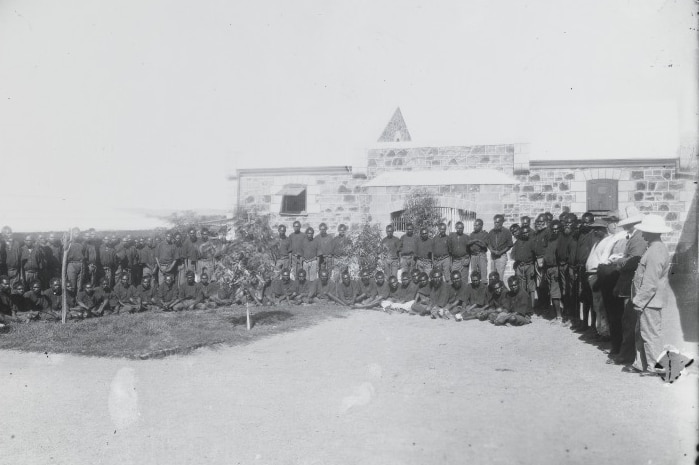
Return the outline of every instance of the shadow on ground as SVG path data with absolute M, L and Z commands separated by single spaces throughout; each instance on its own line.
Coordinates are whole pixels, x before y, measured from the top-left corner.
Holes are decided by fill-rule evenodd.
M 293 317 L 292 312 L 271 310 L 269 311 L 256 312 L 251 315 L 251 327 L 254 327 L 258 325 L 267 325 L 276 324 L 287 320 Z M 245 315 L 233 317 L 229 320 L 235 325 L 246 325 L 247 320 Z

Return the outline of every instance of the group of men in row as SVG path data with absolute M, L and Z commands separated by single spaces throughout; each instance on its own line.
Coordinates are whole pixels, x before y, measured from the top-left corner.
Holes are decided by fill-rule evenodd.
M 153 288 L 165 282 L 165 274 L 174 275 L 176 283 L 184 283 L 186 270 L 213 275 L 216 259 L 226 239 L 220 238 L 210 238 L 210 231 L 204 227 L 198 234 L 196 228 L 190 228 L 187 235 L 174 231 L 155 236 L 135 237 L 128 234 L 122 237 L 107 234 L 100 237 L 93 228 L 84 232 L 74 229 L 65 255 L 66 263 L 66 279 L 76 291 L 82 290 L 88 282 L 95 288 L 99 286 L 102 278 L 106 278 L 113 287 L 123 274 L 127 274 L 132 285 L 136 286 L 141 283 L 143 276 L 151 276 Z M 37 281 L 43 290 L 48 289 L 53 278 L 61 278 L 64 256 L 64 246 L 62 237 L 54 233 L 36 236 L 27 234 L 22 241 L 16 239 L 10 227 L 4 226 L 0 240 L 0 274 L 8 277 L 12 285 L 19 282 L 27 292 L 32 282 Z
M 458 271 L 467 275 L 472 271 L 477 271 L 482 275 L 487 274 L 488 252 L 490 252 L 494 270 L 504 276 L 507 257 L 507 251 L 513 246 L 512 235 L 508 230 L 503 228 L 504 216 L 496 215 L 493 229 L 488 232 L 483 229 L 483 221 L 477 218 L 474 223 L 474 230 L 469 234 L 464 233 L 464 222 L 456 222 L 454 233 L 448 235 L 446 223 L 441 223 L 437 226 L 438 234 L 430 238 L 428 227 L 421 227 L 416 236 L 414 224 L 408 224 L 404 235 L 399 238 L 394 235 L 395 230 L 393 225 L 386 226 L 386 236 L 381 241 L 382 254 L 381 266 L 385 276 L 398 276 L 398 271 L 410 273 L 414 268 L 429 274 L 433 268 L 438 268 L 448 275 L 452 271 Z M 276 270 L 289 269 L 294 277 L 300 268 L 305 271 L 308 280 L 313 281 L 319 278 L 319 271 L 325 269 L 334 281 L 338 281 L 344 271 L 341 258 L 346 257 L 349 240 L 346 235 L 347 227 L 343 224 L 339 224 L 336 237 L 329 234 L 326 223 L 319 224 L 320 234 L 316 236 L 313 228 L 309 227 L 302 233 L 300 221 L 293 222 L 293 233 L 286 235 L 286 226 L 282 225 L 278 227 L 279 236 L 274 248 Z
M 373 273 L 366 269 L 359 272 L 359 279 L 352 279 L 348 271 L 343 272 L 339 281 L 332 281 L 327 270 L 321 270 L 316 281 L 308 281 L 306 270 L 299 270 L 296 280 L 291 279 L 290 270 L 286 269 L 254 298 L 255 303 L 262 305 L 332 303 L 357 309 L 376 309 L 391 313 L 396 312 L 459 321 L 475 319 L 488 320 L 497 325 L 511 324 L 517 326 L 530 323 L 531 307 L 528 294 L 519 288 L 518 278 L 510 276 L 508 290 L 495 270 L 488 275 L 488 284 L 482 284 L 480 271 L 472 271 L 469 283 L 465 283 L 461 271 L 451 271 L 449 282 L 445 281 L 442 270 L 436 267 L 428 274 L 415 268 L 410 272 L 401 273 L 400 279 L 394 275 L 387 276 L 381 269 Z
M 133 313 L 151 310 L 172 311 L 213 308 L 232 305 L 237 299 L 240 304 L 244 296 L 236 296 L 228 279 L 216 284 L 211 284 L 207 273 L 201 273 L 199 282 L 195 282 L 195 272 L 189 269 L 185 272 L 186 280 L 177 286 L 174 274 L 165 274 L 164 284 L 154 287 L 151 275 L 144 275 L 139 285 L 133 286 L 130 273 L 122 273 L 115 286 L 111 286 L 107 277 L 103 277 L 99 285 L 95 286 L 90 282 L 86 282 L 82 290 L 77 290 L 70 282 L 66 282 L 66 295 L 62 291 L 62 283 L 60 278 L 52 278 L 48 289 L 43 290 L 39 281 L 32 281 L 29 290 L 25 291 L 21 282 L 17 281 L 13 284 L 7 275 L 0 276 L 0 323 L 25 323 L 31 321 L 56 321 L 62 318 L 64 297 L 66 305 L 66 317 L 70 319 L 82 319 L 122 313 Z
M 303 276 L 302 282 L 325 281 L 334 275 L 337 284 L 328 299 L 336 303 L 364 308 L 368 305 L 442 317 L 471 318 L 474 308 L 481 317 L 491 308 L 494 321 L 510 320 L 522 325 L 533 309 L 547 315 L 550 311 L 553 322 L 583 333 L 585 338 L 610 343 L 609 363 L 625 364 L 640 372 L 652 371 L 652 362 L 662 349 L 659 333 L 660 311 L 665 304 L 665 290 L 669 266 L 669 252 L 659 236 L 672 231 L 658 215 L 641 215 L 635 207 L 628 207 L 620 219 L 618 212 L 611 212 L 598 219 L 589 211 L 580 216 L 565 211 L 557 219 L 548 211 L 537 216 L 532 227 L 529 216 L 521 217 L 521 223 L 503 228 L 504 215 L 495 215 L 490 232 L 483 231 L 483 220 L 476 219 L 472 233 L 465 233 L 463 222 L 458 222 L 453 233 L 447 235 L 445 223 L 438 224 L 438 233 L 430 238 L 428 228 L 420 227 L 418 237 L 411 223 L 400 238 L 395 237 L 393 225 L 386 226 L 386 235 L 381 241 L 382 251 L 378 275 L 373 283 L 377 291 L 367 292 L 371 271 L 360 272 L 360 280 L 352 282 L 347 270 L 339 268 L 336 260 L 347 248 L 346 226 L 340 224 L 337 237 L 329 236 L 325 223 L 319 226 L 321 233 L 317 238 L 310 227 L 302 234 L 300 222 L 294 222 L 294 232 L 288 237 L 284 225 L 279 226 L 276 266 L 282 275 L 270 288 L 269 303 L 279 302 L 280 297 L 293 302 L 312 302 L 304 292 L 291 292 L 292 298 L 286 297 L 295 284 L 290 284 L 292 275 Z M 487 271 L 488 261 L 495 279 L 486 286 L 489 298 L 472 309 L 470 299 L 456 299 L 463 275 L 476 277 L 476 284 Z M 516 297 L 517 304 L 505 303 L 498 305 L 493 299 L 500 287 L 502 294 Z M 505 276 L 509 257 L 515 275 L 507 279 L 509 290 L 499 278 Z M 399 303 L 392 302 L 391 289 L 403 297 Z M 415 288 L 407 292 L 404 282 L 412 282 Z M 520 315 L 525 319 L 510 318 L 509 313 Z M 649 261 L 654 264 L 653 270 L 646 269 Z M 436 293 L 427 297 L 426 288 Z

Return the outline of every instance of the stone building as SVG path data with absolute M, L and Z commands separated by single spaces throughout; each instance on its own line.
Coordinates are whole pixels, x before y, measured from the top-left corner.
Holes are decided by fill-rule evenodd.
M 301 168 L 241 169 L 231 176 L 236 194 L 235 205 L 240 208 L 253 207 L 272 216 L 272 222 L 289 224 L 298 219 L 304 226 L 326 222 L 332 232 L 341 222 L 350 225 L 366 222 L 394 223 L 399 231 L 404 226 L 401 217 L 405 196 L 414 189 L 426 189 L 436 196 L 441 214 L 451 229 L 456 221 L 464 221 L 467 232 L 476 216 L 483 219 L 487 228 L 492 225 L 493 214 L 504 213 L 507 224 L 519 221 L 520 216 L 550 211 L 556 215 L 562 211 L 603 213 L 634 205 L 643 212 L 661 214 L 674 230 L 664 238 L 673 251 L 678 245 L 696 193 L 696 157 L 692 152 L 685 161 L 682 157 L 585 160 L 538 160 L 531 155 L 528 143 L 460 146 L 423 146 L 413 140 L 398 108 L 375 145 L 367 150 L 365 167 L 335 166 Z M 696 243 L 696 227 L 692 239 Z

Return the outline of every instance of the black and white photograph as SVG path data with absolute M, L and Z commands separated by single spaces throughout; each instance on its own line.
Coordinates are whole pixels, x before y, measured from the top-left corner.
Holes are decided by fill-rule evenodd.
M 699 464 L 699 97 L 699 0 L 484 1 L 190 0 L 0 0 L 0 464 L 227 465 L 623 464 L 670 465 Z

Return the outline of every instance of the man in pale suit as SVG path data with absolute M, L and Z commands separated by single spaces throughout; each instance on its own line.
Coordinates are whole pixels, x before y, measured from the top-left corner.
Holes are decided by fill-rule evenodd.
M 636 356 L 632 366 L 626 367 L 626 371 L 646 373 L 657 373 L 654 365 L 663 348 L 661 336 L 662 324 L 661 312 L 666 304 L 666 293 L 670 264 L 669 251 L 661 239 L 661 234 L 669 233 L 672 229 L 666 225 L 662 217 L 650 214 L 645 216 L 640 224 L 635 228 L 642 232 L 643 237 L 648 244 L 648 248 L 642 257 L 634 275 L 632 291 L 632 303 L 638 317 L 636 328 Z

